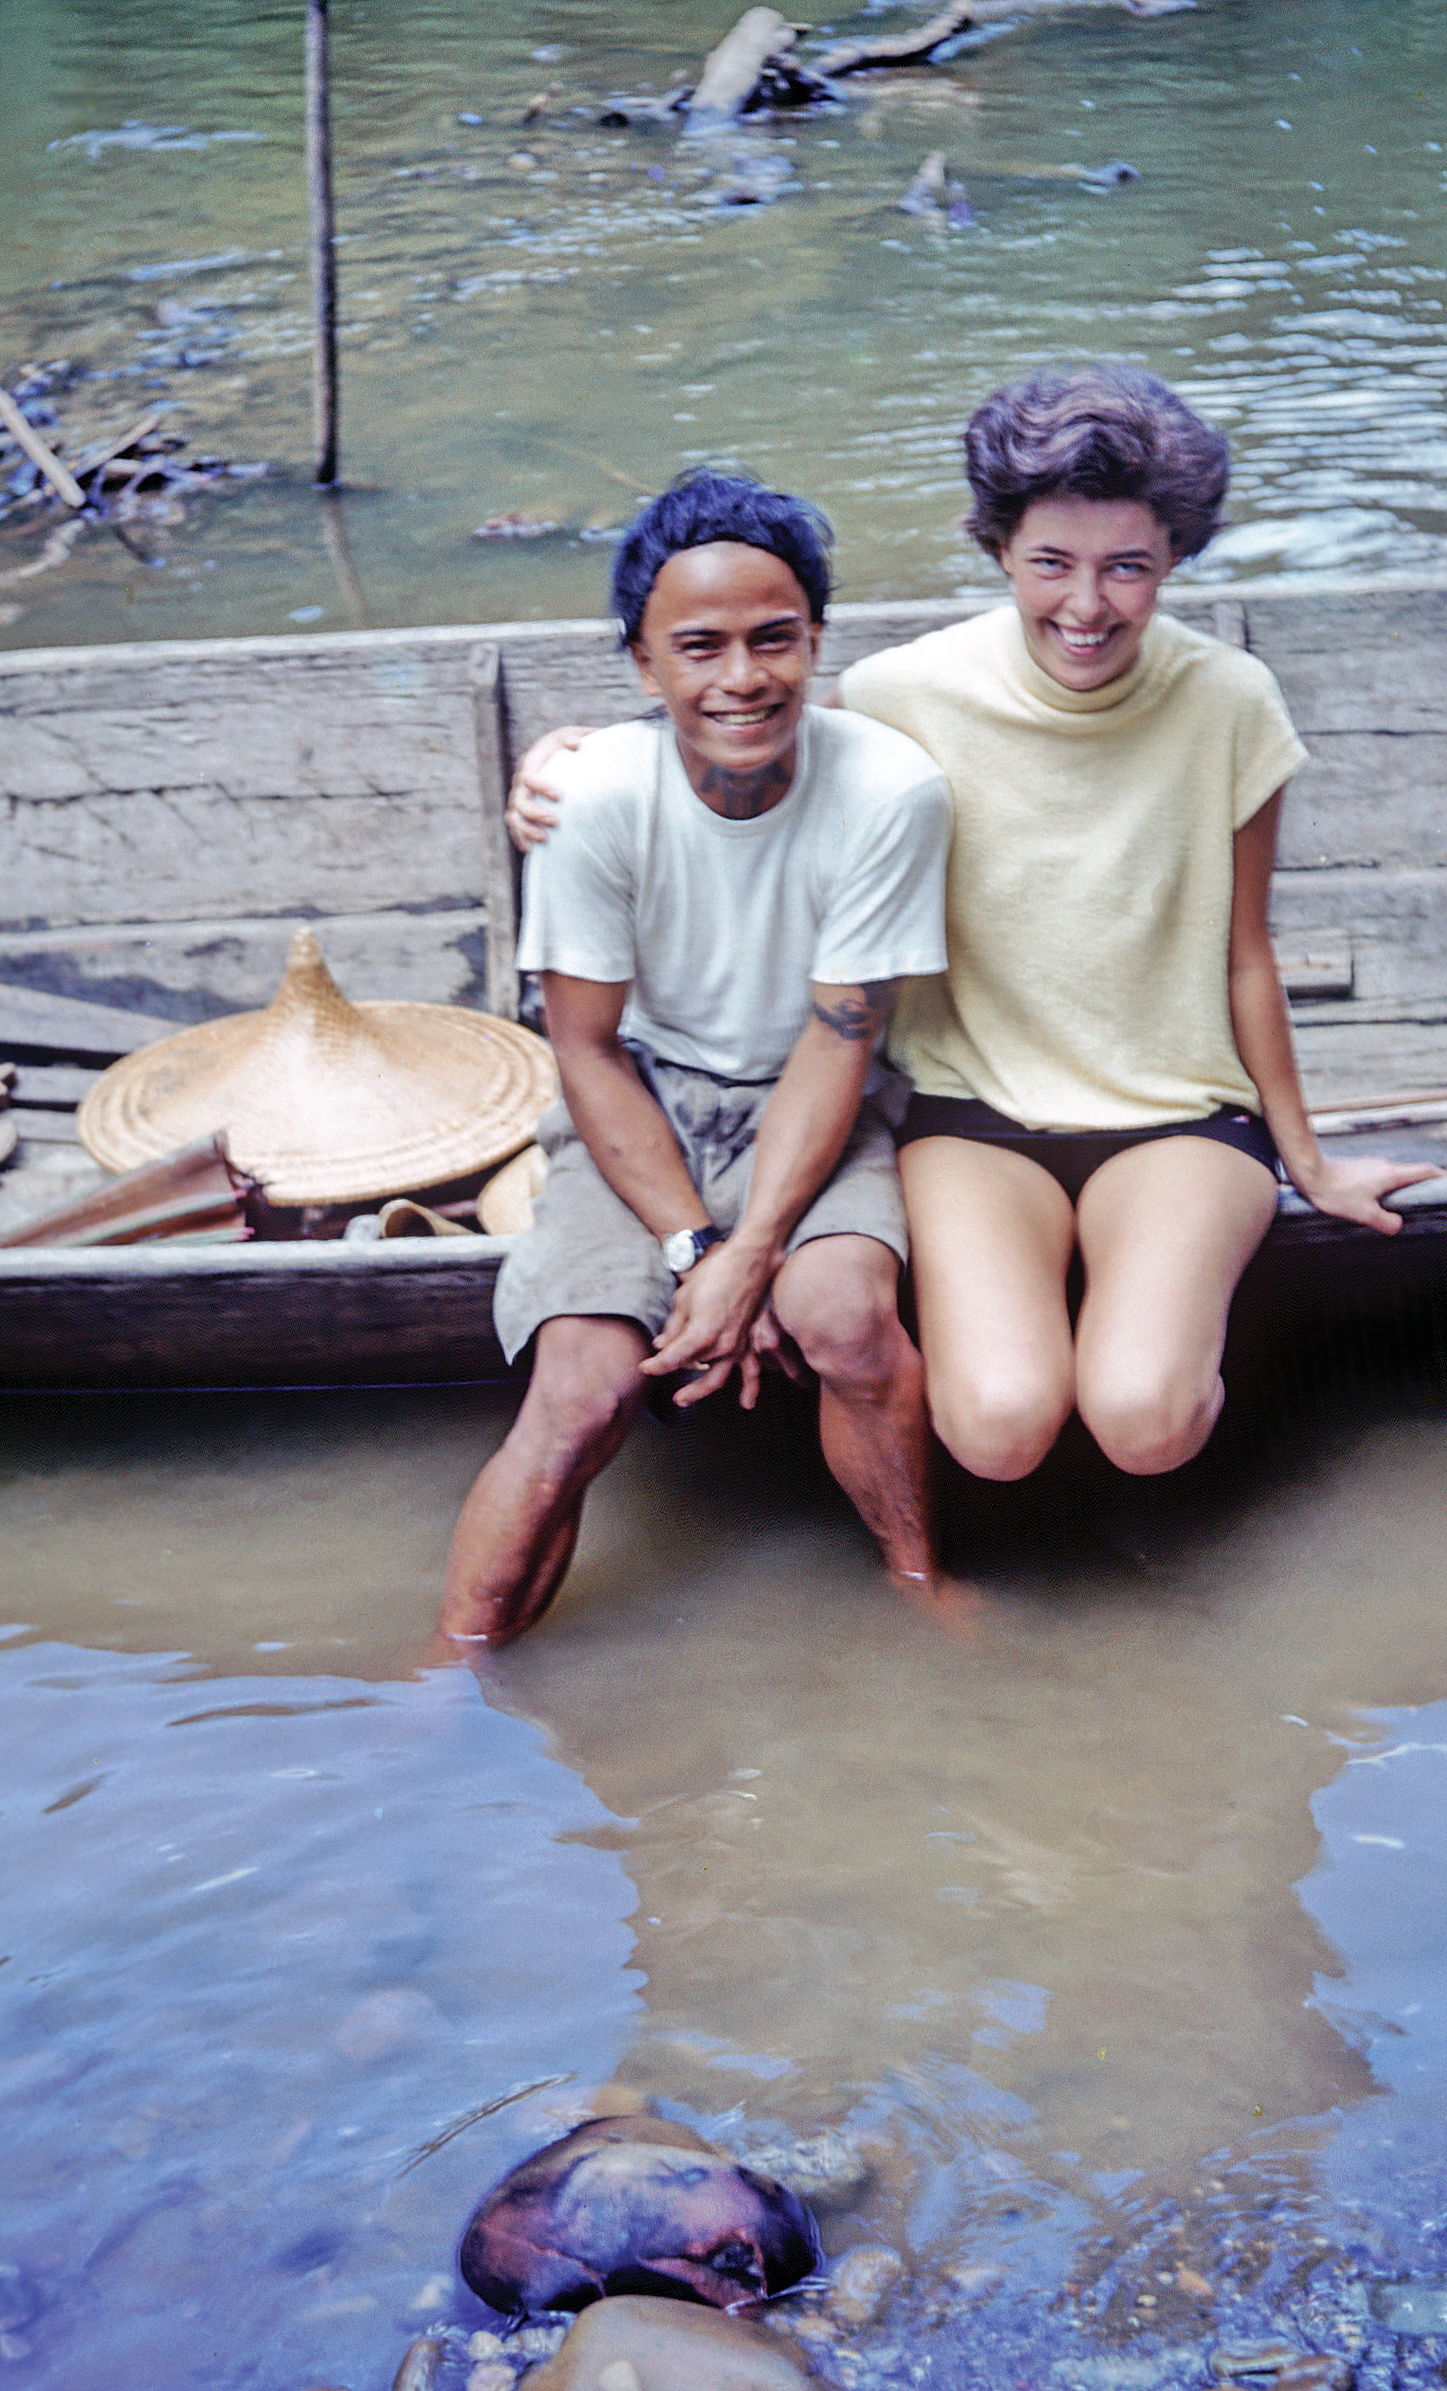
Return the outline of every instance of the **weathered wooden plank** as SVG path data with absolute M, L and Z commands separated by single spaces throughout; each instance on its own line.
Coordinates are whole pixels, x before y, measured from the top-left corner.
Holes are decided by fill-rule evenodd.
M 1272 892 L 1272 928 L 1278 950 L 1309 951 L 1313 935 L 1323 932 L 1346 933 L 1352 952 L 1355 996 L 1364 1002 L 1434 995 L 1447 991 L 1447 870 L 1349 867 L 1278 873 Z
M 1447 590 L 1439 586 L 1338 591 L 1304 589 L 1297 595 L 1254 596 L 1249 582 L 1238 591 L 1246 603 L 1249 645 L 1277 675 L 1303 737 L 1316 732 L 1447 730 L 1447 683 L 1441 664 L 1447 649 Z
M 23 1061 L 18 1067 L 10 1098 L 11 1106 L 24 1110 L 38 1107 L 50 1109 L 74 1109 L 99 1076 L 95 1070 L 68 1064 L 44 1064 Z
M 470 650 L 468 669 L 478 793 L 476 824 L 478 890 L 486 923 L 484 954 L 485 1009 L 510 1019 L 517 1018 L 519 986 L 515 960 L 519 863 L 502 821 L 508 775 L 504 741 L 501 670 L 498 647 L 490 643 Z
M 538 736 L 562 724 L 582 722 L 593 727 L 632 718 L 656 704 L 643 690 L 630 657 L 618 648 L 616 623 L 600 621 L 575 624 L 548 624 L 531 631 L 516 631 L 500 642 L 504 745 L 509 767 Z
M 480 1237 L 358 1245 L 256 1245 L 237 1247 L 22 1250 L 0 1257 L 0 1386 L 345 1384 L 500 1378 L 505 1369 L 492 1329 L 491 1296 L 506 1241 Z
M 496 651 L 476 641 L 438 656 L 402 651 L 168 660 L 119 687 L 105 672 L 0 677 L 5 762 L 0 767 L 0 904 L 7 924 L 259 914 L 307 903 L 320 914 L 477 901 L 482 897 L 481 819 L 497 792 L 481 785 L 476 705 L 495 694 Z
M 1294 1025 L 1298 1059 L 1309 1106 L 1316 1108 L 1416 1089 L 1428 1090 L 1447 1086 L 1447 1017 L 1437 1022 L 1314 1021 L 1298 1017 Z
M 477 909 L 419 914 L 380 913 L 327 918 L 298 915 L 161 924 L 114 924 L 21 934 L 0 932 L 0 983 L 16 978 L 67 995 L 169 1016 L 169 1030 L 233 1010 L 268 1004 L 280 983 L 292 932 L 302 926 L 316 931 L 329 967 L 346 995 L 361 998 L 410 998 L 490 1009 L 486 915 Z
M 176 1023 L 133 1012 L 59 996 L 42 989 L 0 982 L 0 1055 L 49 1054 L 107 1062 L 169 1033 Z
M 16 1112 L 20 1125 L 23 1145 L 27 1148 L 44 1145 L 75 1145 L 79 1143 L 75 1107 L 64 1108 L 31 1106 Z
M 1283 868 L 1314 868 L 1330 864 L 1391 865 L 1447 865 L 1447 731 L 1393 737 L 1381 732 L 1315 732 L 1307 735 L 1313 759 L 1293 783 L 1283 810 L 1279 853 Z
M 1350 940 L 1339 934 L 1320 935 L 1301 947 L 1276 947 L 1277 967 L 1289 1000 L 1316 1003 L 1323 1000 L 1352 998 L 1354 990 L 1354 966 Z

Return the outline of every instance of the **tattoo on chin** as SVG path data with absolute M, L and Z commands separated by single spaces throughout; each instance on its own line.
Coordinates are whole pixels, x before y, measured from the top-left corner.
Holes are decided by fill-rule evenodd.
M 858 989 L 841 989 L 838 998 L 826 1006 L 812 999 L 812 1012 L 820 1022 L 849 1043 L 874 1042 L 887 1019 L 895 998 L 897 983 L 892 980 L 862 984 Z
M 722 817 L 733 820 L 750 820 L 772 808 L 787 792 L 792 776 L 791 768 L 780 758 L 755 771 L 735 772 L 716 764 L 706 765 L 699 794 L 718 800 Z

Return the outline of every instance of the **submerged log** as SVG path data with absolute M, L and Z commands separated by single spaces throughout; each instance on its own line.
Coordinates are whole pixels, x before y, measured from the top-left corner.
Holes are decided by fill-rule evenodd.
M 772 7 L 750 7 L 706 60 L 699 84 L 687 102 L 688 131 L 695 133 L 719 131 L 746 113 L 774 106 L 799 107 L 833 96 L 819 69 L 805 66 L 792 55 L 797 30 Z
M 978 23 L 978 0 L 963 0 L 963 4 L 952 5 L 911 33 L 843 43 L 814 60 L 815 70 L 823 76 L 842 76 L 867 67 L 925 62 L 939 45 Z
M 869 68 L 945 61 L 957 45 L 972 46 L 968 38 L 975 33 L 986 39 L 993 31 L 1009 31 L 1017 23 L 1042 15 L 1063 13 L 1069 7 L 1122 7 L 1128 14 L 1144 19 L 1195 7 L 1198 0 L 958 0 L 911 33 L 842 42 L 811 61 L 816 74 L 834 79 Z
M 766 65 L 792 48 L 796 38 L 793 26 L 774 8 L 758 5 L 747 10 L 721 42 L 706 58 L 701 78 L 688 107 L 691 117 L 728 121 L 740 114 L 754 92 Z

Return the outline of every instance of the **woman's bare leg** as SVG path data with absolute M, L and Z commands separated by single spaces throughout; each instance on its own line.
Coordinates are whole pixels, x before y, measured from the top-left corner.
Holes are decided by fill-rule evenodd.
M 1174 1469 L 1201 1451 L 1225 1400 L 1220 1370 L 1229 1306 L 1240 1276 L 1274 1217 L 1278 1183 L 1263 1163 L 1220 1141 L 1178 1134 L 1129 1148 L 1102 1165 L 1087 1181 L 1078 1204 L 1078 1233 L 1087 1279 L 1076 1339 L 1076 1400 L 1082 1417 L 1108 1458 L 1124 1471 L 1145 1476 Z
M 910 1142 L 899 1155 L 909 1223 L 916 1302 L 930 1416 L 942 1444 L 966 1469 L 983 1478 L 1013 1481 L 1033 1471 L 1053 1443 L 1075 1402 L 1074 1359 L 1064 1286 L 1076 1234 L 1074 1211 L 1059 1183 L 1037 1163 L 1009 1150 L 969 1140 L 941 1137 Z

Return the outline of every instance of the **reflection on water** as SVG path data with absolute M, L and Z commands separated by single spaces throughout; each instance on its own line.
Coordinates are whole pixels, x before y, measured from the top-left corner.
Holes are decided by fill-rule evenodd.
M 839 524 L 843 596 L 946 595 L 992 570 L 961 538 L 957 425 L 991 385 L 1041 355 L 1125 349 L 1167 375 L 1229 431 L 1236 450 L 1235 528 L 1205 561 L 1212 576 L 1336 568 L 1441 572 L 1444 564 L 1447 158 L 1441 63 L 1447 0 L 1222 0 L 1147 22 L 1101 6 L 1030 26 L 930 74 L 895 74 L 856 87 L 844 112 L 750 130 L 714 149 L 662 127 L 599 128 L 601 97 L 662 89 L 691 72 L 733 12 L 716 0 L 598 9 L 585 0 L 481 10 L 450 0 L 337 0 L 333 8 L 349 566 L 338 571 L 306 481 L 310 437 L 298 26 L 292 10 L 38 0 L 8 27 L 0 317 L 8 375 L 28 358 L 66 356 L 89 372 L 72 401 L 81 429 L 164 405 L 197 449 L 274 466 L 268 479 L 190 502 L 189 522 L 155 533 L 148 567 L 106 533 L 88 534 L 64 568 L 0 589 L 12 643 L 320 628 L 591 613 L 602 607 L 607 556 L 589 542 L 684 464 L 722 454 L 817 495 Z M 925 153 L 941 148 L 969 190 L 976 223 L 956 233 L 902 214 L 897 204 Z M 555 537 L 478 545 L 473 527 L 510 510 L 563 526 Z M 39 534 L 17 515 L 0 525 L 0 572 L 35 555 Z M 1097 193 L 1068 170 L 1128 160 L 1141 179 Z M 745 180 L 766 192 L 787 184 L 775 205 L 717 205 Z
M 1100 2338 L 1166 2354 L 1282 2314 L 1322 2347 L 1365 2309 L 1368 2279 L 1432 2261 L 1443 2211 L 1440 1799 L 1447 1665 L 1438 1528 L 1447 1421 L 1431 1396 L 1316 1425 L 1273 1469 L 1209 1504 L 1172 1559 L 1148 1571 L 1068 1546 L 1047 1562 L 992 1551 L 978 1628 L 954 1642 L 895 1606 L 849 1520 L 798 1458 L 725 1415 L 641 1431 L 596 1492 L 577 1569 L 554 1615 L 478 1688 L 467 1672 L 411 1670 L 431 1623 L 451 1514 L 474 1465 L 507 1424 L 502 1396 L 455 1391 L 249 1398 L 8 1400 L 3 1543 L 8 1640 L 0 1650 L 7 1884 L 0 1992 L 12 2188 L 0 2213 L 11 2335 L 35 2384 L 153 2385 L 342 2382 L 383 2391 L 405 2340 L 432 2316 L 479 2320 L 451 2271 L 456 2234 L 478 2190 L 612 2075 L 743 2148 L 828 2123 L 848 2126 L 871 2166 L 823 2218 L 829 2250 L 883 2237 L 907 2259 L 905 2289 L 859 2342 L 858 2383 L 1013 2381 L 1094 2384 Z

